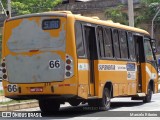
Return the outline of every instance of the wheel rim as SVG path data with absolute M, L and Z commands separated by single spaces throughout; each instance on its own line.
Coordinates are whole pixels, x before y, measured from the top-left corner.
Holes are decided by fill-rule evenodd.
M 148 93 L 148 99 L 150 100 L 152 96 L 152 92 L 150 88 L 148 91 L 149 95 Z
M 105 102 L 104 100 L 105 104 L 106 107 L 110 106 L 110 96 L 109 98 L 106 94 L 105 97 Z

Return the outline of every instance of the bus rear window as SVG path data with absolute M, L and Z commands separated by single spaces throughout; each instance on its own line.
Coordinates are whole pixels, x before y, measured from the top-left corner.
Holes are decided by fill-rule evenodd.
M 42 25 L 42 29 L 44 30 L 57 29 L 60 27 L 60 20 L 58 19 L 45 19 L 47 20 L 43 20 Z

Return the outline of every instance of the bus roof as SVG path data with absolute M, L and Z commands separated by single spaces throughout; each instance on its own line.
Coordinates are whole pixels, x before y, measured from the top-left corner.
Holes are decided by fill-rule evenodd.
M 93 23 L 96 24 L 105 25 L 111 27 L 122 29 L 135 32 L 138 33 L 140 33 L 148 35 L 150 34 L 146 31 L 138 28 L 132 27 L 125 25 L 123 25 L 119 23 L 114 23 L 113 21 L 109 20 L 101 20 L 97 17 L 96 16 L 92 17 L 81 16 L 80 14 L 72 14 L 72 12 L 70 11 L 48 11 L 50 12 L 37 13 L 26 15 L 17 16 L 9 19 L 10 20 L 6 20 L 8 21 L 22 18 L 35 16 L 39 16 L 44 15 L 42 16 L 48 15 L 52 16 L 53 15 L 66 17 L 67 14 L 73 15 L 74 16 L 76 20 L 87 22 Z
M 119 23 L 114 23 L 114 22 L 110 20 L 105 20 L 107 21 L 98 19 L 97 20 L 98 16 L 97 18 L 93 17 L 87 17 L 79 15 L 74 15 L 76 20 L 78 20 L 92 23 L 96 24 L 105 25 L 111 27 L 122 29 L 135 32 L 144 34 L 148 35 L 150 34 L 146 31 L 142 29 L 137 28 L 128 26 L 127 25 L 123 25 Z

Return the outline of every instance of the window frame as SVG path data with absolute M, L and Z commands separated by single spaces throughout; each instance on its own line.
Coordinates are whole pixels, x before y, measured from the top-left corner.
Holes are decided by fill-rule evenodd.
M 96 41 L 98 42 L 96 42 L 98 49 L 98 55 L 100 59 L 104 59 L 105 58 L 105 54 L 104 45 L 104 40 L 103 36 L 104 34 L 103 30 L 103 26 L 96 26 L 95 30 L 96 28 L 95 34 L 96 32 Z M 103 48 L 101 48 L 101 44 L 98 38 L 98 32 L 99 28 L 102 29 L 102 39 L 103 45 L 102 43 Z M 104 56 L 101 56 L 101 51 L 102 53 L 101 49 L 103 49 L 103 54 Z
M 85 35 L 84 30 L 84 26 L 93 27 L 95 27 L 96 38 L 97 52 L 97 59 L 100 60 L 112 60 L 125 61 L 136 62 L 136 57 L 134 52 L 134 59 L 135 60 L 131 59 L 130 54 L 130 48 L 128 39 L 129 35 L 127 34 L 131 33 L 132 34 L 132 38 L 134 42 L 134 50 L 136 53 L 135 48 L 135 42 L 133 36 L 134 35 L 147 36 L 146 34 L 137 33 L 137 32 L 124 29 L 113 27 L 105 25 L 103 25 L 82 21 L 77 20 L 77 21 L 74 22 L 80 22 L 82 29 L 82 35 L 83 39 L 82 42 L 83 40 L 84 54 L 85 52 L 84 56 L 82 56 L 78 57 L 78 53 L 77 55 L 78 59 L 89 59 L 88 56 L 88 51 L 86 47 L 87 42 L 86 44 L 84 33 Z M 111 33 L 112 50 L 112 53 L 113 57 L 106 57 L 105 54 L 105 34 L 104 36 L 105 29 L 110 29 Z M 128 54 L 128 59 L 122 58 L 121 59 L 121 54 L 120 49 L 121 51 L 120 44 L 119 31 L 124 31 L 126 34 L 126 38 Z M 97 38 L 98 37 L 97 34 L 97 28 L 100 27 L 101 27 L 103 32 L 102 35 L 103 33 L 103 43 L 104 53 L 104 57 L 101 57 L 100 55 L 100 51 L 99 42 Z M 113 33 L 114 30 L 117 30 L 118 38 L 119 50 L 120 58 L 116 57 L 115 54 L 114 46 Z M 77 49 L 77 44 L 76 47 Z
M 104 51 L 106 51 L 105 48 L 106 44 L 105 44 L 107 41 L 107 37 L 105 36 L 108 36 L 104 34 L 106 34 L 106 30 L 107 28 L 110 32 L 110 37 L 111 49 L 110 48 L 111 51 L 109 52 L 112 52 L 112 57 L 110 57 L 106 56 L 106 53 L 105 56 L 106 59 L 114 59 L 114 53 L 113 44 L 112 33 L 112 29 L 109 27 L 104 26 L 103 28 L 104 36 Z
M 119 35 L 119 31 L 118 33 L 119 29 L 113 28 L 112 29 L 112 34 L 113 48 L 113 54 L 114 52 L 113 57 L 117 60 L 122 60 L 121 57 L 120 48 Z M 113 35 L 114 37 L 114 32 L 113 34 L 114 30 L 118 31 L 117 32 L 117 36 L 118 44 L 119 53 L 119 57 L 115 56 L 115 44 L 113 43 L 115 43 L 114 39 Z
M 119 44 L 121 57 L 121 60 L 129 60 L 130 57 L 129 54 L 130 56 L 129 51 L 128 38 L 127 34 L 128 36 L 127 32 L 128 33 L 126 30 L 122 30 L 122 28 L 120 31 L 120 28 L 118 32 L 119 38 Z M 124 32 L 125 33 L 125 37 L 126 41 L 125 39 L 126 44 L 125 42 L 127 49 L 126 47 L 127 53 L 127 58 L 122 58 L 122 56 L 121 52 L 123 52 L 121 46 L 120 33 L 120 32 Z
M 84 45 L 85 49 L 84 47 L 85 51 L 86 55 L 85 53 L 86 57 L 83 59 L 89 59 L 90 55 L 89 56 L 89 51 L 87 47 L 87 42 L 85 36 L 85 29 L 84 31 L 85 26 L 88 27 L 94 27 L 95 29 L 95 34 L 96 32 L 96 29 L 97 25 L 95 25 L 95 24 L 82 21 L 81 21 L 83 36 Z M 99 52 L 99 48 L 97 48 L 97 59 L 100 59 Z M 96 34 L 95 35 L 96 39 L 95 37 L 96 41 L 96 46 L 97 44 L 97 34 Z
M 144 53 L 145 53 L 145 61 L 151 63 L 152 61 L 155 61 L 154 52 L 153 52 L 152 45 L 151 45 L 151 39 L 148 37 L 145 36 L 143 37 L 143 40 L 145 44 L 145 41 L 149 41 L 150 47 L 152 52 L 152 57 L 153 57 L 153 60 L 149 60 L 147 59 L 147 55 L 146 55 L 145 47 L 144 47 Z M 145 46 L 145 45 L 144 46 Z
M 129 60 L 135 62 L 136 62 L 136 50 L 134 38 L 133 39 L 134 32 L 130 31 L 127 31 L 127 38 L 128 46 Z M 135 60 L 131 59 L 131 55 L 130 52 L 131 54 L 129 43 L 129 38 L 128 40 L 129 34 L 130 32 L 134 43 L 134 59 Z M 133 52 L 133 51 L 132 50 L 132 52 Z
M 87 59 L 87 54 L 86 47 L 86 43 L 84 37 L 84 32 L 83 28 L 84 30 L 83 25 L 80 21 L 75 21 L 75 25 L 74 23 L 75 29 L 75 38 L 76 46 L 76 50 L 77 58 L 80 59 Z M 76 33 L 77 35 L 76 30 L 76 23 L 79 23 L 81 26 L 82 38 L 82 42 L 84 51 L 84 55 L 83 56 L 79 56 L 78 54 L 77 45 L 77 38 Z

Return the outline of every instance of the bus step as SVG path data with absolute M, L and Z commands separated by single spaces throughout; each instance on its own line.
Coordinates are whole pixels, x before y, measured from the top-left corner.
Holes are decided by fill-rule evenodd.
M 98 96 L 89 96 L 88 99 L 98 99 Z
M 136 94 L 140 97 L 145 97 L 147 95 L 144 93 L 138 93 Z

